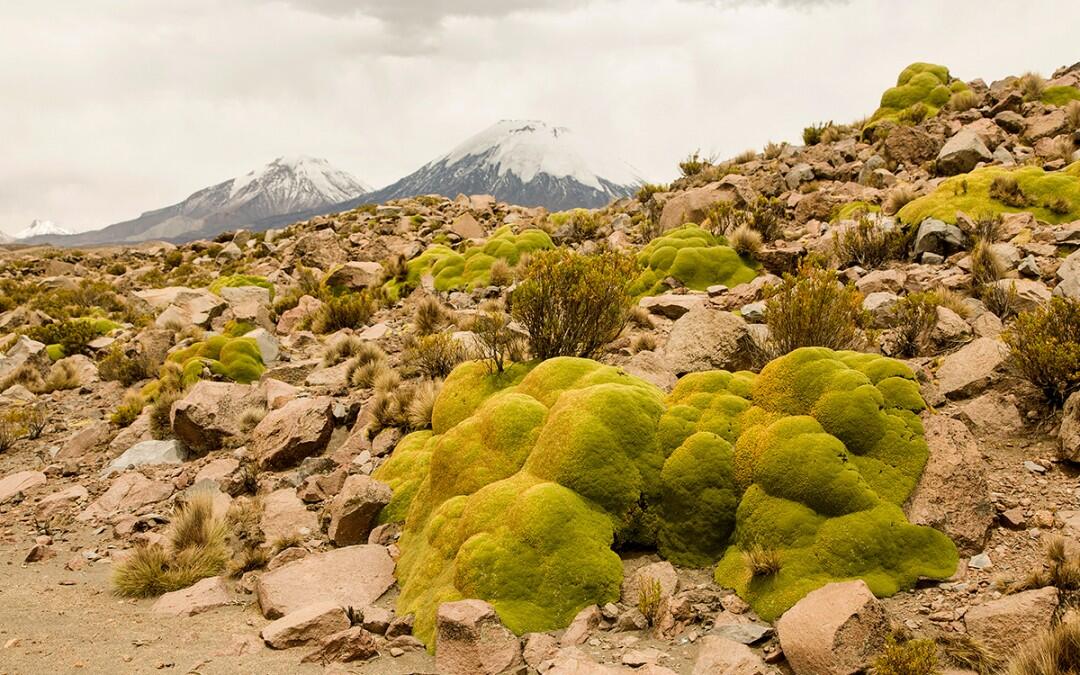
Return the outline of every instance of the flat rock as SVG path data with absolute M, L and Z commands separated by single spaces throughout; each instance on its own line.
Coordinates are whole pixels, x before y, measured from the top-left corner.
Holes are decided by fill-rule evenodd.
M 698 641 L 698 647 L 691 675 L 766 675 L 778 671 L 767 665 L 761 657 L 746 645 L 717 635 L 706 635 Z
M 318 663 L 325 665 L 332 663 L 345 663 L 368 660 L 378 656 L 378 644 L 373 635 L 361 627 L 355 626 L 330 635 L 320 640 L 317 648 L 302 659 L 302 663 Z M 391 646 L 391 655 L 395 648 Z
M 223 382 L 199 381 L 178 401 L 173 405 L 170 415 L 172 429 L 176 437 L 192 452 L 200 455 L 220 448 L 227 439 L 241 435 L 240 420 L 241 414 L 246 408 L 263 403 L 256 387 L 248 385 Z
M 166 483 L 152 480 L 136 472 L 128 472 L 116 477 L 107 491 L 77 516 L 77 520 L 86 521 L 95 518 L 106 518 L 116 513 L 133 511 L 143 506 L 156 503 L 168 498 L 173 493 L 173 485 Z
M 157 600 L 152 607 L 152 611 L 157 614 L 176 616 L 192 616 L 212 609 L 230 604 L 231 598 L 223 577 L 217 576 L 200 580 L 188 588 L 166 593 Z
M 275 619 L 315 602 L 332 601 L 343 607 L 364 607 L 373 603 L 394 584 L 394 562 L 385 547 L 373 545 L 357 545 L 310 555 L 261 575 L 256 584 L 256 592 L 260 608 L 265 617 Z
M 695 308 L 705 308 L 708 299 L 702 294 L 666 294 L 657 296 L 645 297 L 640 300 L 639 305 L 651 313 L 666 317 L 670 319 L 677 319 Z
M 134 467 L 146 465 L 175 464 L 183 463 L 187 457 L 187 450 L 180 441 L 173 439 L 169 440 L 151 440 L 138 443 L 132 446 L 119 457 L 115 459 L 103 470 L 102 475 L 107 475 Z
M 252 449 L 261 468 L 274 470 L 291 467 L 305 458 L 320 452 L 325 448 L 333 431 L 332 402 L 330 398 L 321 397 L 309 399 L 294 399 L 282 407 L 268 413 L 253 430 L 251 436 Z
M 22 471 L 9 474 L 0 479 L 0 503 L 5 502 L 20 493 L 35 487 L 46 483 L 46 476 L 42 471 Z
M 286 487 L 274 491 L 263 497 L 263 511 L 260 521 L 260 526 L 268 543 L 273 543 L 283 538 L 296 537 L 307 538 L 319 531 L 318 516 L 314 511 L 310 511 L 298 496 L 295 489 Z
M 1060 445 L 1060 457 L 1065 460 L 1076 463 L 1080 463 L 1080 391 L 1070 395 L 1065 403 L 1062 416 L 1062 421 L 1058 433 Z M 4 501 L 1 494 L 0 501 Z
M 283 649 L 303 645 L 315 640 L 321 639 L 350 627 L 351 623 L 348 614 L 340 605 L 332 601 L 325 601 L 311 604 L 288 613 L 263 628 L 260 635 L 267 645 L 275 649 Z
M 1031 642 L 1041 632 L 1049 627 L 1059 604 L 1059 590 L 1053 587 L 1046 587 L 1005 596 L 970 608 L 964 616 L 964 622 L 971 637 L 977 640 L 998 656 L 1007 657 L 1022 646 Z
M 999 340 L 991 338 L 978 338 L 959 350 L 945 357 L 936 374 L 938 387 L 941 393 L 951 399 L 966 398 L 981 393 L 998 376 L 1007 356 L 1007 347 Z

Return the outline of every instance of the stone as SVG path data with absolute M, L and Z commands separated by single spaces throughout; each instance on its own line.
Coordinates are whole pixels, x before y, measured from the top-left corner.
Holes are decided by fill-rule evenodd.
M 392 496 L 392 492 L 389 486 L 366 475 L 356 474 L 346 478 L 343 486 L 330 506 L 331 521 L 328 530 L 329 539 L 336 545 L 343 546 L 366 542 L 372 529 L 377 523 L 378 515 L 389 502 Z
M 791 169 L 785 176 L 784 180 L 787 186 L 791 190 L 796 190 L 802 183 L 812 181 L 815 176 L 813 167 L 804 162 L 795 165 Z
M 962 422 L 939 414 L 923 414 L 925 435 L 929 450 L 929 457 L 922 475 L 905 506 L 905 511 L 912 524 L 929 526 L 944 532 L 953 540 L 962 553 L 973 553 L 981 550 L 986 543 L 994 520 L 994 508 L 990 497 L 985 463 L 974 438 Z
M 59 513 L 67 511 L 89 498 L 89 492 L 84 486 L 75 484 L 46 496 L 39 500 L 36 506 L 37 519 L 47 522 L 53 516 Z M 0 504 L 4 501 L 1 490 L 0 492 Z
M 320 640 L 317 649 L 303 657 L 301 663 L 318 663 L 324 665 L 332 663 L 346 663 L 369 660 L 378 656 L 378 646 L 374 637 L 367 631 L 360 627 L 351 627 L 328 636 Z M 403 651 L 399 648 L 391 647 L 390 652 L 392 656 L 396 648 L 401 655 Z
M 77 516 L 77 520 L 86 521 L 97 518 L 102 519 L 118 513 L 133 511 L 143 506 L 166 500 L 173 493 L 173 486 L 167 483 L 152 480 L 136 472 L 126 472 L 115 478 L 107 491 Z
M 259 423 L 251 433 L 251 448 L 261 468 L 276 470 L 293 466 L 305 458 L 319 453 L 326 447 L 334 428 L 331 399 L 324 397 L 306 399 L 294 399 L 279 409 L 269 412 Z
M 749 647 L 719 635 L 706 635 L 698 641 L 697 654 L 691 671 L 691 675 L 766 675 L 777 672 L 765 663 L 762 658 Z
M 38 486 L 46 484 L 47 479 L 44 472 L 29 470 L 9 474 L 0 479 L 0 503 L 4 503 L 19 494 Z
M 708 302 L 703 294 L 666 294 L 657 296 L 647 297 L 640 300 L 639 305 L 651 313 L 671 319 L 677 319 L 695 308 L 704 308 Z
M 183 463 L 187 457 L 187 450 L 180 441 L 174 439 L 170 440 L 155 440 L 143 441 L 134 445 L 110 463 L 102 472 L 103 477 L 115 472 L 120 472 L 133 467 L 148 465 L 173 464 Z
M 493 607 L 485 601 L 472 599 L 446 603 L 439 606 L 436 618 L 435 658 L 437 672 L 449 675 L 495 675 L 506 672 L 523 663 L 520 639 L 501 623 Z
M 1068 255 L 1057 269 L 1056 275 L 1059 280 L 1053 291 L 1053 296 L 1075 299 L 1080 299 L 1080 249 Z
M 1044 630 L 1049 628 L 1059 605 L 1059 591 L 1052 586 L 1009 595 L 969 608 L 964 617 L 964 623 L 970 636 L 981 643 L 993 653 L 1001 657 L 1007 657 L 1023 646 L 1030 643 Z
M 937 318 L 929 336 L 933 343 L 947 347 L 963 344 L 973 338 L 973 330 L 968 322 L 951 309 L 940 305 L 935 308 Z
M 187 448 L 198 456 L 220 448 L 229 439 L 243 434 L 240 424 L 241 413 L 250 406 L 262 403 L 256 388 L 249 385 L 204 380 L 198 382 L 178 401 L 174 403 L 170 415 L 173 433 Z
M 669 369 L 678 376 L 688 373 L 712 370 L 742 370 L 750 365 L 750 339 L 746 323 L 743 319 L 731 313 L 702 306 L 692 309 L 675 321 L 663 353 Z
M 206 289 L 195 289 L 183 287 L 167 287 L 159 289 L 149 289 L 133 292 L 135 297 L 144 301 L 153 309 L 161 312 L 155 321 L 155 325 L 163 328 L 172 322 L 209 328 L 212 320 L 224 312 L 228 304 L 223 299 Z
M 737 642 L 741 644 L 750 645 L 760 642 L 773 634 L 772 627 L 755 623 L 733 623 L 714 627 L 714 633 L 727 639 Z
M 523 647 L 523 660 L 528 667 L 534 670 L 539 670 L 540 664 L 553 658 L 558 650 L 558 641 L 555 637 L 545 633 L 528 633 L 522 637 Z
M 1016 112 L 1010 110 L 1006 110 L 999 113 L 993 117 L 993 121 L 1004 130 L 1014 134 L 1018 134 L 1022 132 L 1026 126 L 1023 116 Z
M 1080 464 L 1080 392 L 1075 392 L 1068 397 L 1063 408 L 1062 421 L 1058 431 L 1059 447 L 1059 456 L 1064 460 Z M 0 501 L 3 501 L 2 490 L 0 490 Z
M 631 606 L 637 606 L 640 594 L 647 584 L 655 582 L 659 583 L 661 600 L 670 599 L 678 589 L 678 575 L 673 565 L 665 560 L 644 565 L 628 575 L 623 581 L 621 589 L 621 597 L 624 604 Z
M 868 273 L 855 282 L 856 289 L 865 294 L 884 291 L 898 294 L 904 289 L 907 278 L 907 274 L 901 270 L 891 269 L 887 270 L 875 270 Z
M 719 202 L 737 203 L 746 199 L 740 195 L 740 190 L 733 186 L 722 185 L 719 181 L 707 185 L 673 193 L 664 202 L 660 218 L 660 228 L 662 232 L 677 228 L 687 223 L 701 223 L 706 217 L 706 212 L 710 207 Z
M 991 338 L 979 338 L 944 358 L 936 374 L 937 382 L 941 394 L 951 399 L 960 399 L 976 395 L 985 390 L 999 375 L 1008 354 L 1007 347 L 999 340 Z
M 886 291 L 880 291 L 867 294 L 864 298 L 862 304 L 862 308 L 872 316 L 875 326 L 884 327 L 888 325 L 894 312 L 896 306 L 899 301 L 899 297 L 894 293 Z
M 186 588 L 164 594 L 155 602 L 151 609 L 155 614 L 174 616 L 193 616 L 231 603 L 231 598 L 223 577 L 217 576 L 203 579 Z
M 319 523 L 317 513 L 308 510 L 293 488 L 280 488 L 263 497 L 263 511 L 259 524 L 269 544 L 282 539 L 295 537 L 308 538 L 319 531 Z
M 237 321 L 249 323 L 267 329 L 273 329 L 274 325 L 271 319 L 271 294 L 269 289 L 258 286 L 241 286 L 239 287 L 223 287 L 220 291 L 221 297 L 226 300 L 233 319 Z
M 46 345 L 31 339 L 23 335 L 19 335 L 0 360 L 0 382 L 25 365 L 30 365 L 43 373 L 51 366 L 51 361 L 46 350 Z
M 960 409 L 960 416 L 969 426 L 973 431 L 977 430 L 994 433 L 1011 433 L 1023 428 L 1023 420 L 1017 407 L 1007 396 L 995 391 L 991 391 L 962 405 Z
M 975 168 L 978 163 L 991 161 L 993 156 L 977 132 L 966 128 L 961 130 L 946 142 L 938 154 L 937 159 L 938 170 L 940 174 L 950 176 L 969 172 Z
M 884 608 L 862 580 L 828 584 L 809 593 L 779 618 L 775 625 L 782 649 L 796 675 L 853 675 L 868 668 L 884 646 L 890 627 Z
M 260 634 L 267 646 L 276 649 L 284 649 L 303 645 L 349 628 L 351 624 L 348 614 L 340 605 L 332 601 L 324 601 L 311 604 L 288 613 L 264 627 Z
M 989 285 L 1014 294 L 1014 306 L 1017 311 L 1027 312 L 1036 309 L 1049 302 L 1052 296 L 1052 292 L 1046 285 L 1039 281 L 1031 279 L 1001 279 L 989 283 Z
M 449 231 L 464 239 L 479 239 L 485 237 L 486 234 L 483 228 L 472 214 L 468 213 L 463 213 L 452 221 L 449 226 Z
M 1069 130 L 1069 123 L 1065 111 L 1059 108 L 1038 117 L 1027 119 L 1024 137 L 1027 142 L 1033 144 L 1042 139 L 1055 137 Z
M 275 336 L 265 328 L 259 327 L 243 335 L 243 337 L 250 338 L 254 340 L 260 353 L 260 356 L 264 364 L 271 364 L 277 360 L 280 352 L 279 344 Z
M 52 458 L 59 460 L 79 459 L 108 443 L 112 437 L 114 429 L 110 423 L 105 421 L 91 423 L 84 426 L 67 438 Z
M 740 315 L 745 321 L 753 323 L 762 323 L 764 320 L 767 303 L 763 301 L 758 301 L 745 304 L 740 307 Z
M 572 646 L 579 645 L 585 642 L 590 632 L 598 627 L 603 618 L 600 608 L 594 604 L 581 609 L 560 637 L 560 646 Z
M 279 318 L 276 328 L 276 332 L 280 335 L 288 335 L 294 333 L 301 321 L 318 311 L 323 307 L 323 302 L 309 295 L 304 295 L 300 299 L 296 307 L 282 313 Z
M 937 157 L 942 147 L 942 139 L 917 126 L 899 125 L 890 129 L 889 133 L 883 144 L 886 156 L 895 163 L 902 164 L 909 168 L 914 168 Z
M 920 254 L 931 253 L 946 256 L 963 249 L 966 245 L 967 239 L 962 230 L 955 225 L 931 218 L 927 218 L 920 224 L 916 234 L 914 246 L 914 253 L 917 258 Z
M 360 625 L 366 630 L 374 634 L 382 635 L 385 634 L 394 617 L 392 611 L 379 607 L 368 607 L 363 609 L 362 618 Z
M 358 545 L 312 554 L 261 575 L 256 582 L 256 594 L 261 611 L 266 618 L 275 619 L 310 604 L 323 601 L 332 601 L 343 607 L 365 607 L 372 604 L 394 584 L 394 562 L 385 547 L 372 545 Z
M 666 392 L 670 392 L 677 383 L 678 377 L 671 371 L 667 362 L 662 356 L 652 351 L 640 351 L 633 355 L 627 363 L 622 366 L 625 372 L 653 384 Z
M 383 277 L 383 268 L 380 263 L 367 261 L 349 261 L 331 271 L 324 283 L 330 287 L 341 287 L 353 290 L 359 290 L 380 285 Z

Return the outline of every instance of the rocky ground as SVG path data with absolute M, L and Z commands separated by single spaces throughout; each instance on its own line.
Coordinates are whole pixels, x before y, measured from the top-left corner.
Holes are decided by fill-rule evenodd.
M 1063 414 L 1017 373 L 1001 335 L 1016 312 L 1044 306 L 1053 295 L 1080 300 L 1080 217 L 1039 217 L 1021 207 L 1004 214 L 994 246 L 1002 279 L 976 284 L 965 220 L 905 222 L 888 203 L 933 194 L 948 177 L 984 166 L 1027 165 L 1060 172 L 1078 158 L 1069 107 L 1031 100 L 1017 79 L 969 83 L 973 105 L 897 127 L 884 138 L 866 139 L 856 127 L 838 127 L 813 146 L 778 146 L 735 162 L 688 167 L 678 182 L 598 211 L 559 217 L 481 197 L 410 199 L 313 220 L 268 233 L 233 232 L 215 241 L 70 250 L 11 248 L 0 252 L 0 274 L 8 300 L 0 306 L 0 399 L 5 411 L 40 411 L 40 430 L 20 416 L 21 431 L 0 457 L 0 673 L 70 672 L 647 673 L 850 673 L 869 666 L 893 632 L 946 640 L 968 635 L 989 651 L 1008 657 L 1071 611 L 1075 590 L 1047 585 L 1017 592 L 1011 586 L 1046 567 L 1046 548 L 1060 537 L 1072 556 L 1080 545 L 1080 399 L 1070 399 Z M 556 244 L 584 252 L 640 249 L 655 231 L 717 219 L 716 203 L 752 210 L 764 198 L 778 206 L 778 236 L 753 253 L 763 269 L 750 283 L 694 289 L 668 278 L 665 292 L 641 298 L 638 316 L 600 358 L 669 391 L 682 374 L 744 365 L 747 339 L 764 340 L 764 292 L 805 257 L 828 253 L 851 221 L 833 215 L 855 202 L 887 207 L 883 222 L 917 226 L 905 253 L 879 265 L 833 264 L 857 288 L 876 325 L 866 349 L 900 357 L 890 313 L 902 297 L 949 288 L 958 299 L 940 306 L 917 354 L 906 358 L 931 409 L 922 415 L 931 459 L 905 509 L 910 521 L 938 528 L 955 542 L 962 558 L 955 576 L 876 600 L 861 580 L 829 585 L 810 594 L 774 624 L 763 621 L 731 590 L 716 585 L 710 570 L 677 568 L 650 551 L 622 551 L 625 578 L 620 602 L 585 608 L 565 630 L 514 636 L 482 600 L 446 603 L 439 611 L 434 654 L 413 635 L 413 616 L 395 613 L 399 525 L 377 522 L 391 489 L 372 477 L 413 423 L 379 424 L 380 394 L 351 380 L 350 358 L 327 359 L 328 348 L 346 337 L 379 346 L 408 388 L 416 386 L 416 312 L 425 297 L 438 297 L 459 320 L 505 294 L 511 282 L 440 291 L 429 276 L 398 302 L 383 302 L 360 326 L 321 332 L 307 320 L 330 300 L 317 290 L 330 285 L 359 292 L 402 278 L 401 265 L 436 244 L 481 243 L 503 225 L 546 229 Z M 234 523 L 230 541 L 236 552 L 258 550 L 265 558 L 156 598 L 132 599 L 116 595 L 112 576 L 139 545 L 165 543 L 176 506 L 210 491 L 216 513 Z M 166 407 L 163 424 L 150 404 L 123 421 L 113 414 L 154 379 L 165 355 L 244 324 L 266 367 L 250 385 L 234 382 L 237 366 L 221 355 Z M 30 336 L 88 304 L 112 321 L 69 356 Z M 155 366 L 123 386 L 115 372 L 118 353 L 125 363 L 145 360 Z M 1080 66 L 1058 71 L 1048 87 L 1080 87 Z M 1003 311 L 980 294 L 995 284 L 1014 291 Z M 244 274 L 261 281 L 214 289 L 213 281 Z M 646 579 L 660 584 L 654 607 L 640 603 Z M 459 321 L 452 339 L 472 345 L 466 321 Z M 942 649 L 942 665 L 967 672 Z

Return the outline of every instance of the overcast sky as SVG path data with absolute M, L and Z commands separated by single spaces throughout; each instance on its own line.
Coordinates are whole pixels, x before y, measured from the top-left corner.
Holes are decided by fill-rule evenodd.
M 804 125 L 817 120 L 849 121 L 874 111 L 880 94 L 908 62 L 923 60 L 947 64 L 958 78 L 990 80 L 1031 70 L 1046 73 L 1080 59 L 1075 37 L 1080 5 L 1076 0 L 1018 2 L 1007 0 L 460 0 L 0 0 L 0 230 L 14 232 L 39 217 L 73 229 L 100 227 L 178 201 L 197 189 L 243 173 L 286 153 L 319 156 L 378 187 L 398 179 L 501 118 L 531 118 L 568 126 L 656 181 L 672 179 L 676 162 L 694 148 L 725 156 L 775 140 L 797 140 Z

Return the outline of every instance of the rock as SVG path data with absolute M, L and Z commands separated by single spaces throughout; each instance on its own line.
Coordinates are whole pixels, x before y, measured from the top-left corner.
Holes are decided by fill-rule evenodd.
M 37 486 L 45 484 L 47 479 L 45 473 L 38 471 L 29 470 L 9 474 L 0 479 L 0 503 L 3 503 L 19 494 Z
M 1001 279 L 988 284 L 1007 292 L 1015 293 L 1014 307 L 1019 311 L 1031 311 L 1049 302 L 1052 296 L 1051 290 L 1046 285 L 1039 281 L 1030 279 Z
M 871 315 L 875 326 L 884 327 L 888 325 L 894 312 L 896 306 L 899 301 L 899 297 L 893 293 L 884 291 L 870 293 L 864 297 L 862 304 L 862 308 Z
M 364 629 L 374 634 L 384 635 L 393 619 L 393 613 L 389 610 L 377 607 L 368 607 L 363 610 L 362 619 L 360 623 Z
M 642 351 L 634 354 L 628 362 L 622 366 L 624 371 L 631 375 L 642 379 L 653 384 L 666 392 L 670 392 L 677 383 L 678 378 L 669 368 L 667 361 L 654 351 Z
M 115 478 L 107 491 L 77 516 L 77 520 L 85 521 L 97 518 L 105 518 L 117 513 L 133 511 L 143 506 L 156 503 L 168 498 L 173 493 L 173 486 L 167 483 L 154 481 L 136 472 L 126 472 Z
M 740 307 L 740 315 L 745 321 L 753 323 L 762 323 L 764 320 L 767 303 L 763 301 L 759 301 L 746 304 Z
M 660 583 L 660 599 L 670 599 L 678 589 L 678 574 L 671 562 L 661 561 L 648 564 L 639 568 L 625 578 L 621 588 L 622 603 L 632 606 L 637 606 L 642 589 L 653 582 Z
M 673 319 L 677 319 L 695 308 L 704 308 L 707 302 L 705 296 L 700 294 L 666 294 L 664 295 L 642 298 L 639 305 L 651 313 Z
M 946 256 L 963 249 L 967 240 L 962 230 L 958 227 L 933 218 L 928 218 L 922 221 L 917 231 L 914 246 L 914 253 L 916 257 L 925 253 L 934 253 L 939 255 Z
M 937 318 L 929 337 L 933 343 L 947 347 L 963 344 L 971 339 L 973 335 L 973 330 L 966 320 L 947 307 L 937 305 L 935 309 Z
M 1026 525 L 1026 519 L 1024 515 L 1023 509 L 1017 507 L 1003 511 L 999 516 L 1001 522 L 1006 528 L 1018 530 L 1025 529 Z
M 384 546 L 358 545 L 310 555 L 261 575 L 256 583 L 256 592 L 260 608 L 264 616 L 273 620 L 315 602 L 332 601 L 343 607 L 365 607 L 373 603 L 394 584 L 394 562 Z
M 588 637 L 589 633 L 599 625 L 602 619 L 601 611 L 595 604 L 581 609 L 561 636 L 560 641 L 560 646 L 574 646 L 584 643 Z
M 264 364 L 271 364 L 277 360 L 280 350 L 278 342 L 272 333 L 266 329 L 259 327 L 247 333 L 243 337 L 250 338 L 254 340 L 259 350 L 261 358 Z
M 193 616 L 231 603 L 231 598 L 223 578 L 218 576 L 203 579 L 186 588 L 164 594 L 152 605 L 152 611 L 157 614 L 173 616 Z
M 36 506 L 36 512 L 38 520 L 46 522 L 53 516 L 59 513 L 67 511 L 89 497 L 89 491 L 82 485 L 73 485 L 51 494 L 39 500 Z M 0 504 L 5 500 L 0 493 Z
M 300 299 L 296 307 L 286 311 L 281 314 L 276 327 L 276 332 L 281 335 L 288 335 L 294 333 L 301 321 L 318 311 L 323 307 L 323 302 L 309 295 L 304 295 Z
M 331 271 L 325 282 L 328 287 L 342 287 L 354 290 L 359 290 L 379 285 L 382 281 L 383 275 L 383 267 L 379 262 L 358 261 L 349 261 Z
M 675 321 L 668 341 L 663 350 L 668 367 L 677 375 L 708 370 L 742 370 L 750 365 L 750 339 L 745 321 L 732 313 L 699 306 L 689 311 Z
M 534 670 L 539 670 L 540 664 L 551 659 L 558 650 L 558 639 L 546 633 L 529 633 L 523 636 L 523 660 L 528 667 Z
M 769 666 L 749 647 L 721 636 L 713 635 L 706 635 L 698 641 L 697 654 L 691 671 L 692 675 L 765 675 L 778 672 Z
M 372 635 L 361 627 L 351 627 L 328 636 L 320 640 L 318 648 L 314 651 L 304 656 L 301 663 L 318 663 L 325 665 L 332 663 L 344 663 L 370 660 L 378 655 L 378 644 Z M 389 650 L 393 654 L 395 647 Z
M 790 190 L 796 190 L 802 183 L 811 181 L 815 178 L 814 170 L 812 166 L 804 162 L 797 164 L 786 174 L 784 179 L 787 186 Z
M 1044 630 L 1049 628 L 1059 605 L 1059 590 L 1053 587 L 1046 587 L 1005 596 L 970 608 L 964 616 L 964 621 L 968 634 L 999 657 L 1007 657 L 1024 645 L 1029 644 Z
M 284 538 L 296 537 L 307 538 L 320 531 L 317 513 L 308 510 L 293 488 L 280 488 L 263 497 L 263 511 L 260 521 L 260 526 L 269 544 Z
M 150 289 L 133 292 L 134 296 L 144 301 L 153 309 L 161 312 L 154 323 L 159 327 L 166 327 L 171 322 L 178 322 L 184 325 L 192 325 L 209 328 L 210 322 L 226 310 L 226 302 L 220 297 L 206 289 L 195 289 L 183 287 L 168 287 L 159 289 Z
M 112 437 L 113 428 L 110 423 L 102 421 L 88 424 L 69 436 L 53 457 L 57 460 L 79 459 L 109 442 Z
M 715 182 L 704 186 L 673 193 L 664 203 L 660 218 L 660 228 L 662 232 L 677 228 L 687 223 L 701 223 L 706 218 L 705 213 L 709 207 L 721 201 L 730 202 L 737 202 L 745 198 L 739 196 L 739 190 Z
M 968 129 L 962 129 L 945 143 L 938 154 L 937 163 L 939 173 L 950 176 L 969 172 L 975 168 L 978 163 L 991 161 L 993 156 L 980 137 L 975 131 Z
M 1044 138 L 1052 138 L 1068 131 L 1069 123 L 1065 111 L 1059 108 L 1039 117 L 1027 119 L 1024 137 L 1028 143 L 1033 144 Z
M 348 477 L 330 507 L 331 518 L 328 533 L 329 538 L 335 545 L 342 546 L 366 542 L 372 529 L 376 524 L 379 513 L 389 502 L 392 496 L 392 492 L 389 486 L 366 475 L 356 474 Z
M 23 562 L 28 564 L 45 561 L 56 556 L 56 552 L 46 544 L 35 544 L 26 555 Z
M 187 451 L 181 442 L 174 439 L 172 440 L 153 440 L 140 442 L 132 446 L 119 457 L 115 459 L 103 470 L 102 475 L 106 476 L 115 472 L 120 472 L 132 467 L 147 465 L 174 464 L 183 463 L 187 457 Z
M 914 168 L 937 157 L 942 147 L 942 139 L 917 126 L 899 125 L 891 129 L 883 144 L 886 155 L 889 159 L 908 168 Z
M 453 220 L 449 226 L 449 231 L 464 239 L 477 239 L 485 237 L 486 234 L 483 228 L 472 214 L 468 213 L 464 213 Z
M 962 422 L 937 414 L 923 414 L 926 441 L 929 447 L 929 459 L 917 485 L 905 506 L 905 512 L 913 524 L 930 526 L 945 533 L 954 541 L 961 552 L 970 553 L 981 551 L 987 541 L 994 518 L 994 509 L 990 498 L 985 465 L 974 438 Z
M 1011 433 L 1023 428 L 1023 420 L 1017 407 L 1004 395 L 998 392 L 991 391 L 964 404 L 960 410 L 960 415 L 963 420 L 968 423 L 972 430 L 980 430 L 993 433 Z
M 351 624 L 348 614 L 341 606 L 331 600 L 311 604 L 288 613 L 263 628 L 260 635 L 268 646 L 275 649 L 284 649 L 298 646 L 320 639 L 349 628 Z
M 1019 134 L 1025 129 L 1025 122 L 1023 116 L 1014 111 L 1007 110 L 999 113 L 993 117 L 993 121 L 999 126 L 1006 131 L 1013 134 Z
M 1080 464 L 1080 392 L 1075 392 L 1069 396 L 1064 405 L 1061 424 L 1057 434 L 1060 443 L 1059 450 L 1060 457 L 1064 460 Z M 3 501 L 3 490 L 0 490 L 0 502 Z
M 51 361 L 46 350 L 46 345 L 31 339 L 23 335 L 19 335 L 0 360 L 0 381 L 2 381 L 24 365 L 29 365 L 43 373 L 51 366 Z
M 714 627 L 714 632 L 718 635 L 741 644 L 750 645 L 760 642 L 773 634 L 773 630 L 770 626 L 753 623 L 733 623 Z
M 855 282 L 856 287 L 863 295 L 875 292 L 889 292 L 897 294 L 904 290 L 907 274 L 901 270 L 892 270 L 875 270 L 868 273 Z
M 275 326 L 271 320 L 271 295 L 269 289 L 257 286 L 242 286 L 238 287 L 223 287 L 220 291 L 221 296 L 226 302 L 234 320 L 249 323 L 269 330 Z
M 884 646 L 890 627 L 884 608 L 862 580 L 831 583 L 808 594 L 780 617 L 775 625 L 781 645 L 789 663 L 796 675 L 852 675 L 866 669 Z
M 333 431 L 332 402 L 330 398 L 321 397 L 310 399 L 294 399 L 279 409 L 269 412 L 252 431 L 251 438 L 252 450 L 261 468 L 278 470 L 292 466 L 305 458 L 321 452 L 325 447 Z
M 936 374 L 938 387 L 942 395 L 952 399 L 959 399 L 979 394 L 997 378 L 1007 356 L 1007 348 L 1001 341 L 991 338 L 979 338 L 944 358 Z
M 191 452 L 201 455 L 220 448 L 228 439 L 242 435 L 240 416 L 246 408 L 261 402 L 256 388 L 248 385 L 203 380 L 196 383 L 183 398 L 173 404 L 170 416 L 173 433 Z
M 495 675 L 509 671 L 523 662 L 520 640 L 501 623 L 493 607 L 488 603 L 481 600 L 463 600 L 439 605 L 436 618 L 436 670 L 447 675 Z
M 1069 254 L 1059 267 L 1056 273 L 1059 282 L 1053 291 L 1053 296 L 1075 299 L 1080 299 L 1080 249 Z

